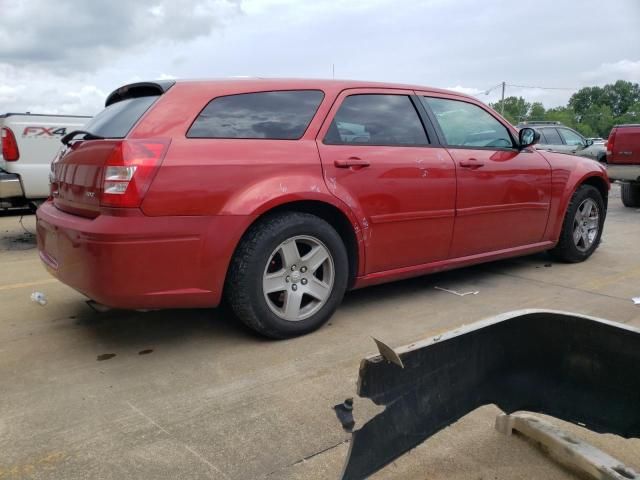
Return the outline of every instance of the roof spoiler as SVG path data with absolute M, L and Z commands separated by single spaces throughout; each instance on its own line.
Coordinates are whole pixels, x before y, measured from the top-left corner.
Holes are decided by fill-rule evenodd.
M 105 104 L 105 108 L 120 101 L 130 98 L 142 97 L 147 96 L 161 95 L 171 88 L 176 82 L 175 80 L 159 80 L 161 81 L 149 82 L 139 82 L 130 84 L 120 87 L 112 92 L 107 98 Z
M 572 313 L 544 310 L 522 310 L 504 314 L 396 349 L 379 348 L 380 354 L 362 359 L 359 372 L 358 395 L 386 408 L 352 433 L 348 458 L 342 474 L 342 480 L 365 479 L 444 428 L 481 406 L 493 403 L 507 413 L 524 410 L 546 414 L 577 424 L 596 432 L 616 434 L 626 438 L 640 436 L 640 330 L 622 324 Z

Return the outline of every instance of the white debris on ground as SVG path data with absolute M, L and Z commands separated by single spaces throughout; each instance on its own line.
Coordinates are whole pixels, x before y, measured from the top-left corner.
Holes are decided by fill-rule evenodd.
M 479 291 L 458 292 L 458 291 L 448 289 L 436 286 L 433 288 L 435 289 L 449 293 L 462 297 L 469 295 L 475 295 L 479 294 Z
M 640 305 L 640 296 L 638 297 L 633 297 L 632 300 L 635 305 Z
M 43 306 L 47 304 L 48 301 L 44 293 L 40 292 L 33 292 L 31 295 L 31 301 Z

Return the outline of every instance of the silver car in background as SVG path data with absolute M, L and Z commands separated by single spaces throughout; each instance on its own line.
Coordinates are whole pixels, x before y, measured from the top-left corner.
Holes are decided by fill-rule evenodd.
M 592 139 L 585 138 L 581 134 L 559 122 L 549 121 L 540 121 L 538 122 L 525 122 L 518 124 L 517 128 L 529 127 L 534 129 L 540 133 L 540 142 L 534 147 L 540 150 L 571 154 L 591 158 L 602 162 L 606 156 L 606 148 L 604 143 L 596 142 Z

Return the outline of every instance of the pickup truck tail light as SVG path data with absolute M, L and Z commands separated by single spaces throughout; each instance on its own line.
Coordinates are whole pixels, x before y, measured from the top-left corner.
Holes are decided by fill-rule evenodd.
M 610 156 L 613 152 L 615 140 L 616 133 L 616 129 L 614 128 L 613 128 L 610 133 L 608 139 L 606 143 L 606 154 Z
M 152 140 L 124 140 L 117 143 L 105 164 L 100 205 L 110 207 L 139 207 L 167 151 L 170 141 L 166 139 Z
M 19 158 L 19 151 L 16 139 L 14 134 L 10 128 L 6 127 L 2 127 L 1 132 L 2 154 L 5 161 L 17 161 Z

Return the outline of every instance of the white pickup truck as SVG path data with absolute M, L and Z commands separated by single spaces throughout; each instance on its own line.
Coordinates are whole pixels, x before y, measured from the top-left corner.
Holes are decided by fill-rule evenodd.
M 0 158 L 0 209 L 14 207 L 35 206 L 49 195 L 49 183 L 50 163 L 61 146 L 60 138 L 74 130 L 81 130 L 91 117 L 81 116 L 70 116 L 8 113 L 0 116 L 0 138 L 2 147 Z

